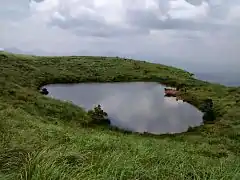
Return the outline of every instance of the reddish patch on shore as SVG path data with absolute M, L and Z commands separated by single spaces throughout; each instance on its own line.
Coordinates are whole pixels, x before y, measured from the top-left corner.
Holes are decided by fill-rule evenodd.
M 165 96 L 174 97 L 176 97 L 178 92 L 176 89 L 173 89 L 165 88 Z

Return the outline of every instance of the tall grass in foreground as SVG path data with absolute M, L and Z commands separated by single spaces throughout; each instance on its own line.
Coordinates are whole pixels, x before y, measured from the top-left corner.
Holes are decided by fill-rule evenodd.
M 30 115 L 22 110 L 8 109 L 6 112 L 2 111 L 1 115 L 5 120 L 1 118 L 1 122 L 9 123 L 12 127 L 10 131 L 5 132 L 5 143 L 1 144 L 6 148 L 4 153 L 0 153 L 1 165 L 2 179 L 15 179 L 30 180 L 47 179 L 51 180 L 58 179 L 129 179 L 202 179 L 238 179 L 240 176 L 240 163 L 239 157 L 233 154 L 217 141 L 221 139 L 206 139 L 204 140 L 197 136 L 192 136 L 194 140 L 186 140 L 179 138 L 156 138 L 143 137 L 132 134 L 124 135 L 124 134 L 99 128 L 89 129 L 83 129 L 74 125 L 61 123 L 57 124 L 44 122 L 41 118 Z M 211 145 L 205 140 L 211 140 Z
M 220 160 L 212 160 L 209 165 L 204 158 L 196 159 L 187 157 L 189 156 L 181 151 L 179 153 L 173 152 L 160 154 L 153 151 L 152 153 L 148 152 L 148 149 L 144 149 L 141 155 L 127 153 L 127 151 L 117 152 L 115 151 L 111 153 L 110 152 L 98 154 L 91 152 L 73 152 L 67 153 L 60 149 L 56 149 L 49 152 L 49 151 L 44 150 L 28 158 L 27 162 L 20 175 L 20 179 L 62 179 L 124 179 L 169 179 L 235 179 L 239 179 L 240 177 L 239 167 L 231 166 L 226 166 L 227 163 Z M 203 161 L 201 162 L 195 162 L 197 161 Z

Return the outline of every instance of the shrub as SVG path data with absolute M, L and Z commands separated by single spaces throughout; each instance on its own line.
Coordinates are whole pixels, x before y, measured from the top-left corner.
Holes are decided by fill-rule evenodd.
M 89 110 L 88 113 L 89 116 L 91 117 L 92 121 L 91 123 L 96 124 L 110 124 L 110 122 L 108 118 L 108 114 L 102 110 L 101 105 L 96 105 L 98 106 L 95 106 L 93 110 Z
M 215 112 L 211 109 L 212 110 L 208 110 L 208 111 L 204 113 L 203 118 L 204 121 L 214 121 L 216 118 Z
M 202 112 L 204 112 L 203 119 L 205 121 L 214 121 L 216 118 L 216 113 L 214 111 L 213 107 L 213 103 L 212 99 L 208 98 L 209 99 L 205 99 L 201 107 Z

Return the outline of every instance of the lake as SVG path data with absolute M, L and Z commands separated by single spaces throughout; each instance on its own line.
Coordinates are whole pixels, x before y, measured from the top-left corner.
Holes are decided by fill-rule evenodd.
M 164 86 L 157 83 L 133 82 L 129 83 L 92 83 L 70 84 L 56 84 L 44 86 L 49 92 L 49 96 L 61 100 L 67 100 L 88 110 L 93 108 L 95 105 L 99 104 L 102 106 L 103 110 L 107 112 L 112 126 L 116 126 L 119 128 L 136 132 L 146 132 L 154 134 L 177 133 L 183 132 L 188 130 L 189 126 L 193 127 L 201 125 L 203 121 L 202 118 L 203 113 L 188 103 L 182 101 L 178 101 L 174 98 L 168 97 L 164 97 Z

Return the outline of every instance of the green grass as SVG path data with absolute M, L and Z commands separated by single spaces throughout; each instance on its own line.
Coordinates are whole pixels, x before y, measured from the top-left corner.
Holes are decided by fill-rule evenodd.
M 9 54 L 5 52 L 0 52 L 0 179 L 41 180 L 60 180 L 71 179 L 88 180 L 137 179 L 141 180 L 168 179 L 174 180 L 183 179 L 227 179 L 240 179 L 240 87 L 231 88 L 194 79 L 190 73 L 171 67 L 143 62 L 117 58 L 95 57 L 41 57 Z M 51 83 L 64 83 L 91 82 L 150 81 L 160 82 L 167 85 L 178 86 L 184 85 L 187 91 L 180 94 L 187 100 L 199 108 L 205 98 L 212 97 L 214 104 L 214 110 L 218 116 L 216 122 L 209 123 L 185 133 L 174 135 L 140 135 L 133 133 L 126 133 L 119 131 L 110 130 L 104 127 L 87 125 L 90 119 L 83 109 L 66 102 L 50 99 L 38 93 L 37 89 L 43 85 Z

